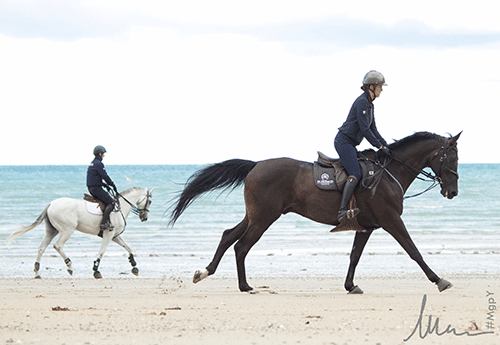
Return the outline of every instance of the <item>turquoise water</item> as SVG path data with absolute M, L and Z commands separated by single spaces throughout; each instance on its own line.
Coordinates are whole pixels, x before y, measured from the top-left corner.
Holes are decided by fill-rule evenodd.
M 125 166 L 107 166 L 107 171 L 120 190 L 136 187 L 155 188 L 148 222 L 141 223 L 136 216 L 131 215 L 123 237 L 134 250 L 141 276 L 155 278 L 175 276 L 190 278 L 195 270 L 204 268 L 211 260 L 223 230 L 234 227 L 244 217 L 243 187 L 229 194 L 213 193 L 205 196 L 189 207 L 173 228 L 167 228 L 169 203 L 191 174 L 203 166 L 181 165 Z M 459 196 L 451 200 L 444 199 L 436 188 L 425 194 L 405 201 L 403 218 L 412 237 L 427 262 L 438 275 L 500 273 L 500 164 L 460 164 Z M 81 198 L 86 189 L 85 184 L 86 166 L 0 166 L 0 259 L 0 278 L 13 277 L 32 277 L 37 248 L 44 235 L 43 225 L 16 239 L 14 243 L 7 245 L 2 241 L 14 231 L 17 224 L 30 225 L 50 201 L 62 197 Z M 246 260 L 248 277 L 281 276 L 285 277 L 332 276 L 343 277 L 347 271 L 354 232 L 330 233 L 331 226 L 318 224 L 294 214 L 288 214 L 279 219 L 253 248 Z M 357 270 L 357 276 L 420 274 L 424 278 L 419 267 L 406 254 L 393 238 L 382 230 L 377 230 L 371 237 Z M 100 238 L 75 232 L 65 246 L 65 252 L 72 258 L 75 278 L 92 278 L 92 265 L 100 245 Z M 126 251 L 111 242 L 100 265 L 102 276 L 113 278 L 131 275 Z M 70 278 L 62 260 L 50 245 L 41 261 L 42 277 Z M 229 249 L 216 274 L 221 277 L 236 277 L 233 249 Z M 426 188 L 429 184 L 416 180 L 406 195 L 414 194 Z

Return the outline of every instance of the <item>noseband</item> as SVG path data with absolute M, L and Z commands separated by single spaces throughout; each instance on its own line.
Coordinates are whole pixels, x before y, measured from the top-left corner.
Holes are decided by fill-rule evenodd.
M 134 214 L 138 214 L 140 218 L 144 213 L 149 212 L 149 209 L 148 209 L 151 204 L 151 194 L 148 190 L 147 193 L 147 194 L 144 199 L 137 203 L 140 204 L 147 198 L 144 208 L 140 209 L 134 206 L 133 209 Z
M 446 139 L 444 144 L 441 149 L 442 149 L 443 153 L 439 160 L 440 164 L 439 172 L 436 178 L 437 178 L 440 184 L 444 186 L 444 182 L 442 181 L 442 177 L 441 177 L 444 172 L 449 172 L 453 175 L 458 179 L 459 177 L 458 172 L 455 171 L 449 168 L 449 164 L 447 164 L 447 150 L 450 149 L 454 150 L 458 152 L 458 150 L 456 144 L 450 147 L 446 146 L 449 139 Z M 436 158 L 441 150 L 434 153 Z M 443 167 L 444 164 L 444 169 Z

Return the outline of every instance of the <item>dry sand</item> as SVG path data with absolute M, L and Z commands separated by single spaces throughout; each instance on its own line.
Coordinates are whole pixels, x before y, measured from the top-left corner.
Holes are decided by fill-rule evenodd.
M 356 282 L 365 291 L 365 295 L 347 295 L 343 288 L 343 278 L 255 278 L 248 281 L 255 287 L 260 287 L 255 295 L 238 292 L 236 279 L 210 277 L 194 286 L 190 280 L 173 277 L 161 279 L 105 279 L 101 280 L 81 279 L 2 279 L 1 299 L 0 344 L 232 344 L 465 344 L 500 344 L 500 317 L 496 307 L 500 300 L 500 277 L 484 275 L 445 277 L 455 285 L 449 290 L 442 293 L 422 276 L 402 278 L 357 278 Z M 468 331 L 471 335 L 442 334 L 450 324 L 459 334 Z M 419 318 L 423 327 L 405 342 L 417 325 Z M 426 299 L 425 309 L 421 312 L 424 295 Z M 431 329 L 438 321 L 438 329 Z

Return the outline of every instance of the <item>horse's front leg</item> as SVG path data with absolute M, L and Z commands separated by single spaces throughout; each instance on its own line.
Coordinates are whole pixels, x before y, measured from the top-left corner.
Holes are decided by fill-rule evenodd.
M 437 284 L 439 291 L 441 292 L 452 287 L 452 284 L 446 280 L 441 278 L 435 274 L 425 262 L 422 256 L 410 236 L 402 220 L 399 215 L 391 218 L 389 222 L 385 222 L 383 228 L 392 235 L 408 254 L 422 269 L 430 281 Z
M 137 276 L 139 272 L 138 268 L 136 267 L 137 265 L 132 250 L 128 245 L 121 237 L 122 236 L 117 236 L 112 240 L 116 243 L 122 247 L 129 253 L 129 257 L 128 258 L 132 268 L 131 272 L 135 275 Z
M 373 230 L 370 230 L 365 232 L 356 232 L 355 238 L 353 244 L 350 256 L 350 263 L 347 276 L 344 285 L 346 290 L 351 294 L 361 294 L 364 292 L 356 285 L 354 285 L 353 281 L 356 268 L 361 256 L 365 246 Z
M 94 278 L 99 279 L 103 277 L 99 271 L 99 265 L 102 258 L 107 247 L 111 241 L 115 233 L 115 230 L 111 231 L 107 230 L 105 230 L 103 234 L 103 236 L 99 252 L 97 256 L 97 258 L 94 262 L 93 270 L 94 272 Z

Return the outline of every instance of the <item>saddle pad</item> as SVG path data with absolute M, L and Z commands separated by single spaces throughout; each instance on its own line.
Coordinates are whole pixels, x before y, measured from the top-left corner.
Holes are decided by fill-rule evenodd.
M 98 203 L 96 203 L 90 202 L 85 200 L 87 211 L 92 214 L 97 215 L 102 215 L 103 213 Z
M 88 212 L 95 215 L 103 215 L 103 212 L 99 204 L 98 203 L 90 202 L 86 200 L 84 200 L 86 203 L 86 207 Z M 115 207 L 112 212 L 113 213 L 118 212 L 119 210 L 119 209 L 115 204 Z
M 313 173 L 314 182 L 319 189 L 326 190 L 340 190 L 344 184 L 347 179 L 347 175 L 344 170 L 341 166 L 336 164 L 332 166 L 326 167 L 323 166 L 317 162 L 314 162 Z
M 313 177 L 315 185 L 322 190 L 338 191 L 343 189 L 348 177 L 347 173 L 341 163 L 337 161 L 328 167 L 323 166 L 320 162 L 316 161 L 313 167 Z M 371 187 L 375 173 L 373 163 L 361 160 L 359 161 L 361 168 L 363 177 L 361 183 L 359 183 L 358 188 L 362 189 Z

